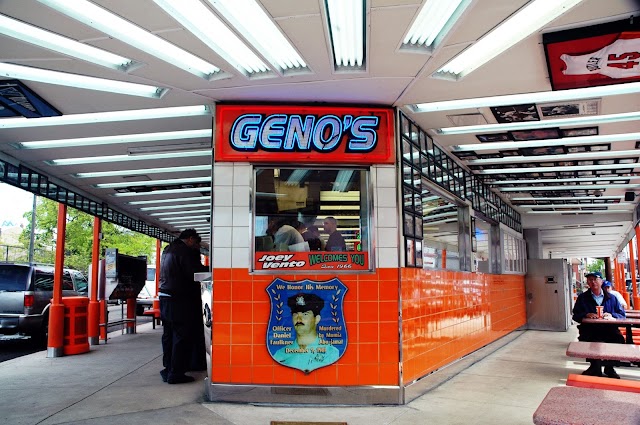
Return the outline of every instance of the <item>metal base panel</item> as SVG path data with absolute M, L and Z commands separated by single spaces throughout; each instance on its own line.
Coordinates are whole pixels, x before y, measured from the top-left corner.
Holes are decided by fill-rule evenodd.
M 246 385 L 212 384 L 206 379 L 205 383 L 208 400 L 214 402 L 235 402 L 257 404 L 304 404 L 327 405 L 396 405 L 401 404 L 401 388 L 392 386 L 360 387 L 305 387 L 283 386 L 256 386 Z

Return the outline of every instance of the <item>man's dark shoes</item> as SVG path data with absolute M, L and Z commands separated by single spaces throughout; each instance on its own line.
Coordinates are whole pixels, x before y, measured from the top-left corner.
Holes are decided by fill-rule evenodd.
M 163 381 L 163 382 L 167 382 L 168 378 L 168 371 L 166 368 L 160 371 L 160 373 L 161 377 Z
M 174 375 L 172 374 L 168 376 L 167 382 L 170 384 L 176 384 L 187 383 L 195 381 L 194 377 L 182 374 L 180 375 Z
M 588 369 L 582 372 L 582 375 L 595 376 L 603 376 L 600 367 L 594 367 L 590 366 Z
M 604 371 L 604 373 L 607 377 L 615 379 L 620 379 L 620 377 L 614 369 L 613 367 L 609 366 L 605 366 Z

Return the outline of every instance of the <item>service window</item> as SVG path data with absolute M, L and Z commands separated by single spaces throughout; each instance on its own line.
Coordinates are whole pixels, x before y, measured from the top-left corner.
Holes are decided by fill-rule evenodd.
M 252 271 L 286 272 L 312 271 L 330 271 L 337 272 L 371 270 L 370 206 L 368 170 L 347 168 L 282 168 L 256 167 L 254 171 L 254 235 Z

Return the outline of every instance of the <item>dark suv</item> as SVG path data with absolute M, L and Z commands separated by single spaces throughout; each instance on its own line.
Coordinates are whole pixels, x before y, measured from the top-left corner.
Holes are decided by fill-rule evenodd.
M 37 345 L 46 346 L 47 339 L 49 306 L 53 297 L 54 266 L 7 263 L 0 263 L 0 334 L 18 334 L 30 336 Z M 77 270 L 63 269 L 63 296 L 87 296 L 88 290 L 88 282 L 84 275 Z

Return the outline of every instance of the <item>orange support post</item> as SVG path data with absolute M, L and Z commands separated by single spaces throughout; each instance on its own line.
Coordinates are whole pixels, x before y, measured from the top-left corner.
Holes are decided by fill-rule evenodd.
M 66 224 L 67 206 L 60 203 L 58 205 L 57 234 L 55 262 L 53 296 L 52 303 L 49 310 L 48 342 L 47 345 L 47 357 L 50 358 L 63 356 L 64 328 L 64 306 L 62 303 L 62 282 L 64 262 Z
M 99 300 L 99 324 L 104 325 L 100 327 L 99 336 L 100 339 L 106 342 L 107 340 L 107 324 L 108 320 L 107 313 L 107 305 L 106 300 Z
M 161 240 L 157 239 L 156 242 L 156 271 L 155 275 L 156 295 L 153 301 L 153 309 L 160 311 L 159 295 L 158 297 L 159 289 L 159 278 L 161 266 Z
M 88 313 L 88 337 L 90 345 L 98 345 L 99 343 L 100 304 L 97 299 L 99 271 L 100 242 L 101 224 L 101 219 L 97 217 L 94 217 L 93 239 L 92 254 L 92 266 L 91 283 L 92 281 Z
M 631 277 L 632 281 L 632 294 L 633 308 L 638 309 L 640 305 L 640 298 L 638 295 L 636 276 L 634 272 Z M 640 228 L 637 224 L 635 227 L 636 241 L 636 245 L 638 248 L 639 256 L 640 254 L 640 245 L 638 245 L 640 242 Z M 626 286 L 625 289 L 626 292 Z
M 135 321 L 136 317 L 136 298 L 130 298 L 126 300 L 126 315 L 128 320 L 125 328 L 127 334 L 132 334 L 136 333 Z
M 635 257 L 633 245 L 631 239 L 628 244 L 630 264 L 630 273 L 632 277 L 632 280 L 635 280 L 636 270 Z M 629 295 L 626 289 L 626 280 L 623 275 L 623 279 L 621 280 L 621 284 L 617 286 L 616 290 L 621 293 L 623 297 L 627 303 L 627 305 L 630 305 Z
M 445 269 L 446 269 L 446 250 L 442 250 L 442 268 Z

